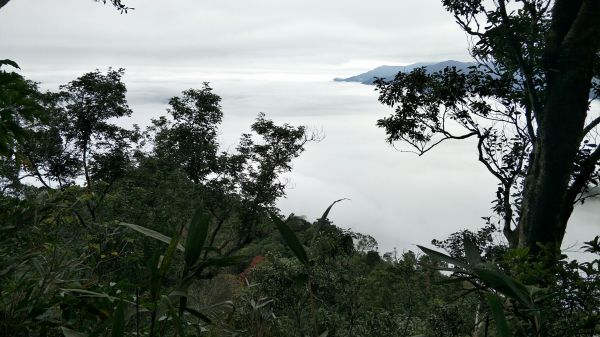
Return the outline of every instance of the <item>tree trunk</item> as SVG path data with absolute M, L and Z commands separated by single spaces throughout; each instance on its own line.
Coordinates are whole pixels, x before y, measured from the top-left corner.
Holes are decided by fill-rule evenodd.
M 10 0 L 0 0 L 0 9 L 7 4 Z
M 532 253 L 539 252 L 539 245 L 550 246 L 556 249 L 560 248 L 574 201 L 569 192 L 569 185 L 573 170 L 573 164 L 582 140 L 585 120 L 587 115 L 589 95 L 595 58 L 600 40 L 600 1 L 595 0 L 581 1 L 556 1 L 553 13 L 552 24 L 548 36 L 545 56 L 546 78 L 546 87 L 544 107 L 540 116 L 536 116 L 538 123 L 538 137 L 526 179 L 518 232 L 518 247 L 529 247 Z

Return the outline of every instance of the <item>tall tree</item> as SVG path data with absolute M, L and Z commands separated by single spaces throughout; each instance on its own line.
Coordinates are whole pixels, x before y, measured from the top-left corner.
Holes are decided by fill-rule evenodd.
M 87 186 L 91 189 L 92 183 L 92 173 L 90 169 L 90 159 L 103 157 L 106 152 L 121 151 L 125 140 L 129 135 L 128 131 L 111 123 L 111 119 L 132 115 L 125 98 L 126 88 L 121 79 L 124 69 L 117 70 L 109 69 L 105 75 L 97 70 L 93 72 L 87 73 L 66 85 L 61 86 L 61 102 L 65 111 L 63 123 L 64 134 L 67 141 L 72 142 L 79 154 Z
M 304 126 L 296 127 L 287 124 L 277 125 L 261 113 L 251 127 L 252 133 L 243 134 L 234 152 L 219 152 L 218 131 L 223 115 L 220 104 L 221 99 L 206 82 L 201 89 L 190 89 L 183 92 L 181 96 L 170 98 L 168 111 L 169 117 L 164 116 L 154 120 L 147 134 L 154 146 L 152 155 L 158 159 L 161 167 L 181 171 L 202 191 L 203 205 L 215 219 L 216 223 L 209 236 L 209 242 L 212 246 L 227 220 L 236 222 L 235 227 L 224 240 L 223 246 L 225 253 L 232 253 L 242 248 L 261 234 L 257 226 L 264 222 L 265 210 L 274 210 L 274 203 L 285 193 L 285 181 L 281 180 L 281 175 L 291 170 L 291 161 L 302 153 L 306 142 L 317 139 L 316 135 L 308 134 Z
M 600 2 L 595 0 L 498 0 L 491 2 L 479 0 L 444 0 L 443 4 L 471 39 L 471 54 L 479 64 L 466 74 L 451 67 L 431 75 L 420 68 L 408 74 L 398 74 L 393 81 L 377 80 L 381 103 L 396 107 L 393 115 L 377 122 L 386 130 L 389 142 L 406 141 L 420 156 L 445 140 L 476 138 L 478 158 L 499 181 L 495 211 L 501 216 L 505 235 L 512 246 L 529 247 L 532 252 L 538 252 L 541 245 L 559 248 L 575 204 L 590 196 L 589 189 L 598 184 L 600 150 L 596 145 L 600 115 L 590 112 L 590 100 L 597 95 L 600 70 Z
M 17 73 L 13 71 L 7 71 L 3 67 L 8 66 L 19 69 L 19 67 L 14 61 L 8 60 L 0 60 L 0 156 L 6 156 L 14 154 L 15 146 L 24 140 L 26 132 L 22 125 L 24 123 L 35 123 L 45 119 L 43 110 L 38 101 L 40 95 L 35 84 L 27 80 Z

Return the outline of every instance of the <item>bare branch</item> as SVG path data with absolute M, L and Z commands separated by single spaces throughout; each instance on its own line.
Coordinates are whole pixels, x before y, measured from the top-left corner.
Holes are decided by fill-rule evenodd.
M 506 180 L 500 173 L 495 170 L 485 158 L 483 153 L 484 147 L 484 141 L 488 136 L 489 135 L 485 134 L 483 135 L 479 135 L 479 141 L 477 147 L 479 155 L 478 160 L 483 163 L 487 170 L 505 185 L 507 184 Z
M 410 151 L 400 151 L 402 152 L 406 152 L 415 153 L 419 156 L 421 156 L 432 149 L 436 146 L 445 141 L 448 140 L 452 139 L 457 140 L 466 139 L 476 135 L 478 134 L 475 132 L 470 132 L 470 133 L 458 136 L 454 136 L 446 132 L 442 132 L 446 135 L 443 138 L 437 141 L 429 146 L 421 147 L 407 140 L 404 141 L 408 143 L 418 150 L 418 152 Z

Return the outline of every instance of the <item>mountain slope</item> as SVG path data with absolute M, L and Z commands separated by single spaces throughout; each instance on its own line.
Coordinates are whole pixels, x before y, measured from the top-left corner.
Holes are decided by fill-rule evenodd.
M 358 75 L 346 78 L 335 78 L 334 81 L 345 82 L 359 82 L 365 84 L 373 84 L 375 78 L 383 78 L 388 80 L 393 79 L 398 72 L 409 72 L 420 67 L 426 67 L 427 72 L 432 73 L 442 70 L 447 67 L 455 67 L 465 72 L 468 71 L 468 67 L 475 65 L 474 63 L 449 60 L 444 62 L 434 63 L 416 63 L 404 66 L 392 66 L 384 65 Z

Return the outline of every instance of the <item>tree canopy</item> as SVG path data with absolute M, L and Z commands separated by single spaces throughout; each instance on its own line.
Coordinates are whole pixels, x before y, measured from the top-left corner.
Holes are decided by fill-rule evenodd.
M 478 64 L 465 73 L 451 67 L 430 75 L 420 68 L 408 74 L 400 73 L 391 81 L 380 80 L 376 82 L 381 102 L 395 108 L 395 114 L 378 121 L 378 125 L 386 130 L 389 142 L 403 141 L 421 156 L 444 141 L 475 138 L 477 158 L 498 181 L 495 211 L 498 215 L 508 242 L 515 247 L 529 247 L 532 252 L 539 251 L 539 245 L 560 247 L 574 205 L 593 195 L 591 189 L 598 185 L 600 154 L 597 140 L 600 115 L 590 109 L 590 102 L 599 95 L 598 84 L 600 79 L 600 4 L 596 1 L 566 1 L 534 0 L 512 1 L 501 0 L 493 2 L 444 0 L 443 4 L 470 38 L 471 54 Z

